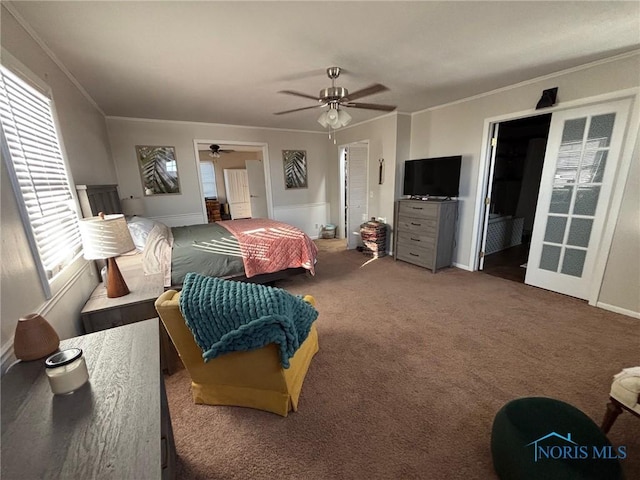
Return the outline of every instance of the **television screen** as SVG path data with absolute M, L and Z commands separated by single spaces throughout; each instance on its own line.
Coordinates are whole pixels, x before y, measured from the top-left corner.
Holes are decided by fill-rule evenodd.
M 423 197 L 429 196 L 448 197 L 457 197 L 459 193 L 459 187 L 460 171 L 462 156 L 445 157 L 431 158 L 405 161 L 404 182 L 403 194 L 407 195 Z

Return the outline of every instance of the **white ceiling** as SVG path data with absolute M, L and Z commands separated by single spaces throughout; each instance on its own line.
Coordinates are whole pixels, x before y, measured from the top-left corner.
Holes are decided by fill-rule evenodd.
M 391 90 L 357 100 L 361 102 L 395 104 L 400 112 L 413 112 L 640 48 L 640 2 L 492 2 L 414 2 L 217 2 L 72 2 L 12 1 L 11 5 L 67 68 L 107 115 L 313 130 L 320 130 L 318 108 L 276 117 L 273 112 L 313 105 L 314 101 L 282 94 L 279 90 L 294 90 L 313 95 L 331 84 L 324 70 L 333 65 L 346 69 L 336 83 L 354 92 L 373 83 L 384 83 Z M 386 113 L 351 108 L 354 123 Z

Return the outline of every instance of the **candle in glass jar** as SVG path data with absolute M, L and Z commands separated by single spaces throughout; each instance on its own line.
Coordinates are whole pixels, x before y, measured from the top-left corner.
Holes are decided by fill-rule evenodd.
M 87 382 L 89 377 L 85 360 L 81 349 L 77 348 L 71 348 L 54 354 L 48 357 L 45 362 L 46 372 L 50 385 L 51 389 L 54 394 L 66 394 L 75 391 Z

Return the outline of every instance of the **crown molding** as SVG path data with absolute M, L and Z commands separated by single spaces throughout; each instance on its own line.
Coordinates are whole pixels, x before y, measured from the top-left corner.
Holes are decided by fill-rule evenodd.
M 411 113 L 412 117 L 419 114 L 444 108 L 482 98 L 507 91 L 536 83 L 572 73 L 578 72 L 584 70 L 600 65 L 635 56 L 640 55 L 640 49 L 636 49 L 631 51 L 595 61 L 549 74 L 520 82 L 515 84 L 503 87 L 468 97 L 443 104 L 430 107 Z
M 325 131 L 314 131 L 294 129 L 278 128 L 273 127 L 255 126 L 240 125 L 217 123 L 192 121 L 178 120 L 155 119 L 134 117 L 114 116 L 106 116 L 107 119 L 122 120 L 138 122 L 164 123 L 171 124 L 200 125 L 214 126 L 230 128 L 253 129 L 286 132 L 320 134 L 325 134 Z

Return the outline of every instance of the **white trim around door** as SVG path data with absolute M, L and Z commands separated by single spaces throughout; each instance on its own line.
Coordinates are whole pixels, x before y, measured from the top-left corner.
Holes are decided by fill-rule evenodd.
M 617 100 L 631 99 L 631 111 L 625 129 L 623 144 L 620 154 L 620 159 L 614 181 L 612 195 L 610 200 L 608 214 L 605 224 L 592 275 L 593 281 L 591 285 L 588 301 L 590 305 L 597 306 L 607 261 L 611 246 L 616 223 L 619 215 L 623 197 L 624 189 L 631 165 L 633 151 L 639 132 L 637 127 L 640 123 L 640 88 L 632 88 L 568 102 L 543 110 L 547 114 Z M 486 195 L 486 180 L 491 158 L 491 140 L 494 124 L 506 121 L 528 117 L 541 114 L 541 110 L 530 110 L 512 113 L 485 119 L 477 186 L 474 216 L 474 225 L 469 263 L 473 271 L 478 270 L 479 264 L 479 253 L 482 239 L 482 226 L 484 207 L 484 199 Z
M 202 201 L 201 205 L 203 222 L 207 223 L 207 214 L 206 205 L 202 188 L 202 180 L 199 165 L 199 155 L 198 144 L 212 144 L 242 147 L 242 146 L 253 147 L 260 147 L 262 151 L 262 161 L 264 170 L 268 218 L 273 219 L 273 197 L 270 170 L 270 165 L 268 147 L 268 143 L 241 141 L 219 140 L 193 139 L 194 149 L 194 158 L 198 179 L 198 184 L 199 194 Z

